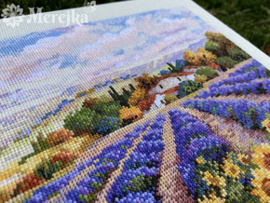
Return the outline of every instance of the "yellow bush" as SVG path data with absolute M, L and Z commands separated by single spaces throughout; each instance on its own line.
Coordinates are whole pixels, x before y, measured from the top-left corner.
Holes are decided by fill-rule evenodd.
M 208 51 L 202 48 L 199 48 L 198 51 L 198 55 L 197 53 L 199 60 L 202 62 L 200 63 L 211 64 L 215 62 L 217 58 L 216 55 L 215 55 Z
M 136 106 L 139 102 L 143 100 L 145 96 L 145 89 L 141 88 L 137 88 L 133 93 L 128 101 L 128 104 L 131 106 Z
M 123 107 L 123 108 L 119 110 L 120 114 L 120 118 L 124 120 L 139 120 L 143 115 L 142 111 L 138 108 L 134 106 L 133 106 L 129 108 L 127 107 Z
M 207 80 L 207 76 L 203 75 L 196 75 L 195 77 L 195 81 L 198 82 L 206 82 Z
M 263 127 L 265 127 L 268 132 L 270 132 L 270 121 L 267 117 L 262 123 Z
M 177 96 L 176 96 L 172 94 L 167 94 L 167 96 L 166 94 L 164 99 L 167 105 L 168 104 L 169 104 L 177 100 L 178 100 Z
M 198 52 L 197 54 L 189 50 L 185 52 L 184 51 L 184 56 L 183 58 L 190 63 L 196 65 L 196 66 L 203 65 L 211 64 L 215 63 L 216 59 L 217 59 L 216 55 L 215 55 L 208 51 L 202 48 L 198 48 Z
M 185 52 L 184 53 L 184 59 L 190 63 L 194 64 L 195 65 L 200 65 L 200 61 L 198 60 L 197 55 L 193 52 L 189 50 Z

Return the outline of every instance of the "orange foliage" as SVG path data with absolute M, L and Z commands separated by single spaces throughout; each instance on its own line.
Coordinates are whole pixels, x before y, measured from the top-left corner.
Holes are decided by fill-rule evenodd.
M 152 87 L 151 86 L 155 84 L 158 78 L 158 76 L 149 76 L 149 74 L 145 73 L 143 73 L 142 76 L 140 76 L 134 79 L 138 84 L 137 86 L 138 88 L 142 88 L 146 90 L 148 90 Z
M 0 194 L 0 202 L 4 202 L 24 192 L 36 187 L 37 186 L 45 182 L 46 180 L 39 177 L 36 177 L 34 173 L 29 173 L 31 174 L 26 175 L 23 179 L 18 182 L 17 181 L 16 187 L 11 190 L 8 192 L 4 193 L 4 191 L 1 191 Z
M 48 145 L 49 144 L 51 146 L 55 146 L 59 144 L 67 141 L 72 138 L 72 136 L 75 134 L 71 131 L 63 128 L 61 129 L 60 129 L 48 135 L 46 139 L 45 139 Z
M 143 115 L 142 111 L 138 108 L 134 106 L 133 106 L 129 108 L 127 107 L 123 107 L 120 111 L 119 109 L 120 114 L 120 118 L 126 120 L 131 120 L 131 119 L 135 121 L 141 119 Z
M 130 98 L 129 97 L 128 104 L 131 106 L 136 106 L 139 102 L 143 100 L 145 96 L 145 89 L 141 88 L 137 88 L 133 93 Z
M 148 98 L 140 102 L 139 103 L 136 107 L 140 109 L 141 111 L 148 110 L 149 110 L 151 106 L 154 102 L 156 97 L 156 94 L 151 95 L 149 98 Z
M 220 68 L 220 66 L 214 63 L 210 64 L 207 65 L 214 70 L 216 70 Z
M 93 110 L 92 106 L 95 104 L 98 99 L 96 98 L 94 98 L 90 97 L 90 98 L 85 100 L 83 104 L 83 107 L 86 107 L 91 109 L 92 110 Z
M 21 193 L 31 189 L 41 184 L 46 181 L 46 180 L 39 177 L 37 177 L 33 174 L 35 173 L 31 173 L 29 174 L 23 178 L 23 179 L 22 183 L 18 183 L 21 184 L 21 191 L 18 191 L 18 193 Z
M 70 165 L 74 160 L 75 159 L 79 156 L 77 155 L 76 154 L 65 149 L 61 149 L 59 153 L 53 156 L 50 162 L 53 163 L 54 163 L 60 160 L 62 161 L 63 165 L 61 165 L 61 168 L 64 168 L 66 164 L 67 165 Z

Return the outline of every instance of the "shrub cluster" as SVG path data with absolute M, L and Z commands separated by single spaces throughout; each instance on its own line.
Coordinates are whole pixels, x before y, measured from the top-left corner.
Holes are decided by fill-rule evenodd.
M 203 84 L 195 81 L 189 80 L 185 80 L 187 81 L 184 81 L 180 83 L 179 84 L 178 97 L 181 98 L 182 98 L 202 88 L 203 86 Z
M 168 104 L 169 104 L 177 100 L 178 99 L 177 96 L 176 96 L 172 94 L 168 94 L 166 95 L 165 95 L 164 99 L 167 105 Z
M 196 70 L 196 75 L 205 76 L 207 77 L 207 80 L 210 80 L 216 77 L 217 75 L 218 77 L 217 71 L 212 69 L 213 68 L 207 67 L 201 67 Z

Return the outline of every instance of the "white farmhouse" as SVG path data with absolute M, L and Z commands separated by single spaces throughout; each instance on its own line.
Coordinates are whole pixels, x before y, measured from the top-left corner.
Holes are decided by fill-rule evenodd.
M 187 78 L 189 80 L 193 80 L 194 82 L 195 78 L 195 75 L 197 74 L 190 74 L 192 75 L 188 75 Z
M 185 69 L 185 72 L 195 73 L 197 69 L 198 68 L 192 68 L 188 69 Z
M 178 87 L 179 83 L 189 79 L 190 80 L 194 80 L 194 73 L 180 72 L 182 73 L 177 73 L 167 74 L 162 76 L 158 79 L 157 84 L 150 89 L 149 93 L 152 94 L 158 93 L 159 94 L 166 94 L 166 91 L 168 91 L 173 88 Z
M 154 110 L 156 110 L 162 107 L 165 107 L 166 105 L 165 98 L 165 94 L 162 95 L 158 94 L 155 96 L 155 100 L 154 102 L 151 106 L 149 110 L 144 112 L 144 114 L 148 113 Z

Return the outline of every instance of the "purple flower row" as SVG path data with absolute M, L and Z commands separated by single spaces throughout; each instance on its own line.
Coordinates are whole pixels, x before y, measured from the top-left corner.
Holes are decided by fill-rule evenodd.
M 33 196 L 23 202 L 43 202 L 47 200 L 49 195 L 60 190 L 65 187 L 85 169 L 94 163 L 94 160 L 99 159 L 99 161 L 95 165 L 95 170 L 90 172 L 83 180 L 78 182 L 76 188 L 67 194 L 66 198 L 66 202 L 71 201 L 80 202 L 79 194 L 87 194 L 92 191 L 101 184 L 102 180 L 101 175 L 107 172 L 118 165 L 120 160 L 125 156 L 127 148 L 131 147 L 134 139 L 138 137 L 140 133 L 146 130 L 149 125 L 150 121 L 147 121 L 143 126 L 139 126 L 135 127 L 133 131 L 125 135 L 124 139 L 121 140 L 104 149 L 101 154 L 82 163 L 76 166 L 76 168 L 67 174 L 58 179 L 57 179 L 33 192 Z
M 252 81 L 252 80 L 260 78 L 267 78 L 266 71 L 265 67 L 261 66 L 256 70 L 251 72 L 250 72 L 235 76 L 231 77 L 229 77 L 220 81 L 209 85 L 209 89 L 215 89 L 225 84 L 234 84 L 239 83 Z
M 215 135 L 211 132 L 206 124 L 184 112 L 175 109 L 169 111 L 171 121 L 175 136 L 175 141 L 177 148 L 177 152 L 181 159 L 178 165 L 178 169 L 181 174 L 182 179 L 185 184 L 188 188 L 193 198 L 198 198 L 196 195 L 201 192 L 201 196 L 205 194 L 205 191 L 210 191 L 210 189 L 205 183 L 204 185 L 198 181 L 196 164 L 195 160 L 201 156 L 207 161 L 211 161 L 223 162 L 223 159 L 228 151 L 228 146 L 226 142 L 221 138 Z
M 230 73 L 228 78 L 222 80 L 218 82 L 211 84 L 208 86 L 210 90 L 211 91 L 200 91 L 198 95 L 194 98 L 201 98 L 205 99 L 211 96 L 212 97 L 217 95 L 215 94 L 221 92 L 221 96 L 228 93 L 232 93 L 235 88 L 238 93 L 242 88 L 243 92 L 248 92 L 244 90 L 246 89 L 247 83 L 259 78 L 267 78 L 266 72 L 266 68 L 262 66 L 257 61 L 253 59 L 251 62 L 241 67 L 233 73 Z M 264 83 L 264 88 L 269 94 L 269 81 L 265 82 Z M 244 72 L 250 69 L 254 67 L 257 67 L 256 71 L 255 69 L 249 72 Z M 232 86 L 225 86 L 226 84 L 230 84 Z M 245 83 L 243 84 L 238 84 L 236 83 Z M 254 91 L 254 87 L 252 90 Z
M 154 195 L 152 193 L 148 192 L 142 192 L 134 193 L 136 192 L 132 192 L 130 193 L 126 196 L 120 200 L 117 197 L 115 200 L 116 202 L 121 203 L 153 203 L 158 202 L 155 199 Z
M 251 70 L 253 69 L 251 68 L 262 66 L 262 64 L 261 64 L 257 61 L 254 59 L 252 59 L 252 61 L 246 64 L 245 64 L 233 73 L 231 73 L 230 72 L 229 77 L 232 77 L 240 75 L 246 73 L 246 71 Z
M 240 83 L 233 85 L 225 85 L 218 87 L 212 88 L 208 93 L 208 94 L 204 92 L 201 92 L 197 98 L 205 98 L 205 96 L 207 96 L 206 98 L 210 96 L 212 97 L 220 95 L 228 95 L 233 93 L 238 94 L 243 93 L 246 95 L 250 93 L 257 94 L 267 93 L 270 94 L 270 79 L 267 79 L 263 81 L 253 81 L 246 83 Z
M 153 124 L 146 134 L 144 135 L 141 143 L 139 143 L 137 147 L 131 155 L 129 159 L 125 162 L 122 173 L 116 180 L 112 186 L 111 190 L 108 193 L 106 198 L 108 202 L 134 202 L 137 197 L 141 202 L 147 202 L 148 199 L 153 201 L 158 202 L 154 197 L 155 192 L 156 188 L 152 185 L 150 186 L 144 183 L 147 178 L 152 177 L 155 179 L 158 173 L 161 163 L 160 159 L 161 153 L 164 147 L 162 140 L 163 129 L 163 125 L 165 120 L 165 115 L 158 115 L 155 120 Z M 126 201 L 130 199 L 134 201 Z M 143 189 L 144 191 L 140 190 Z
M 184 107 L 197 109 L 201 111 L 208 112 L 215 115 L 216 114 L 222 117 L 234 119 L 243 124 L 243 126 L 249 129 L 256 128 L 263 128 L 261 123 L 266 119 L 265 112 L 270 113 L 270 107 L 269 109 L 270 102 L 253 103 L 247 100 L 218 100 L 212 99 L 198 100 L 192 99 L 194 100 L 188 100 L 182 103 L 183 108 Z

